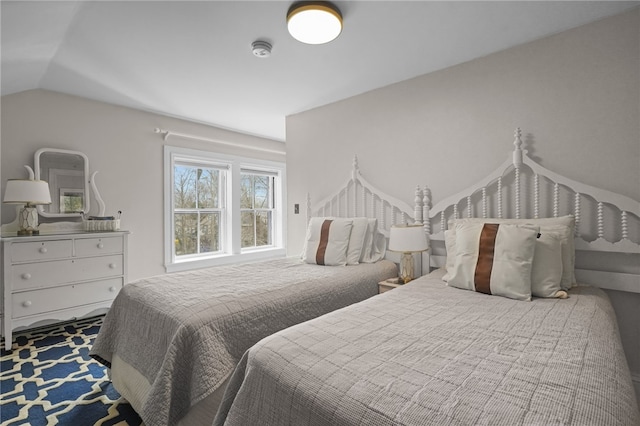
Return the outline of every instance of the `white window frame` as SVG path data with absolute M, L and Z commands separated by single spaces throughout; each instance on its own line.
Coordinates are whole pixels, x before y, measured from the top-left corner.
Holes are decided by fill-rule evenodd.
M 164 145 L 164 242 L 165 268 L 168 273 L 212 266 L 286 256 L 286 163 L 270 161 Z M 176 162 L 188 162 L 205 166 L 209 164 L 228 167 L 226 181 L 226 216 L 222 222 L 221 237 L 222 251 L 210 254 L 201 254 L 176 258 L 174 248 L 173 196 L 174 168 Z M 264 171 L 277 176 L 274 191 L 273 240 L 270 246 L 241 249 L 240 174 L 245 169 Z
M 276 202 L 275 198 L 277 193 L 276 185 L 277 186 L 278 173 L 262 168 L 255 169 L 257 168 L 250 169 L 246 167 L 241 167 L 241 174 L 260 176 L 265 176 L 270 178 L 269 191 L 269 198 L 271 199 L 270 203 L 271 207 L 267 208 L 256 208 L 254 205 L 253 208 L 240 208 L 241 215 L 243 212 L 250 211 L 254 213 L 254 214 L 260 211 L 269 211 L 272 213 L 270 234 L 271 244 L 263 246 L 253 246 L 242 248 L 243 251 L 247 251 L 260 250 L 274 245 L 275 230 L 276 226 L 274 218 L 277 212 L 276 207 Z M 254 243 L 256 238 L 256 227 L 254 226 Z M 252 197 L 255 201 L 255 193 L 252 193 L 253 197 Z M 254 225 L 256 224 L 254 217 Z

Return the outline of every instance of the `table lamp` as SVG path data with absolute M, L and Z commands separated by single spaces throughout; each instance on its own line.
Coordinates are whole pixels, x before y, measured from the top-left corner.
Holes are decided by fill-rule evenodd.
M 390 228 L 389 241 L 389 251 L 403 252 L 400 265 L 400 277 L 405 284 L 414 278 L 414 266 L 413 253 L 424 251 L 428 249 L 428 245 L 425 231 L 422 225 L 395 225 Z
M 38 234 L 38 213 L 36 207 L 39 204 L 51 204 L 51 198 L 48 182 L 34 179 L 33 171 L 29 166 L 25 166 L 29 172 L 29 179 L 11 179 L 7 181 L 3 202 L 9 204 L 24 204 L 24 207 L 19 211 L 18 222 L 19 226 L 18 235 L 29 235 Z

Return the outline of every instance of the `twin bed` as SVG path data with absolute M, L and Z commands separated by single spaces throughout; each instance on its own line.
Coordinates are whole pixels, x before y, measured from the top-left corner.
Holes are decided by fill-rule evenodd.
M 624 354 L 621 348 L 614 313 L 602 291 L 593 287 L 576 287 L 568 299 L 536 299 L 529 303 L 452 288 L 444 284 L 440 271 L 381 295 L 269 336 L 246 352 L 231 380 L 215 425 L 519 425 L 637 425 L 640 420 Z
M 127 285 L 113 304 L 91 353 L 110 367 L 114 386 L 128 399 L 147 425 L 210 424 L 222 425 L 262 425 L 585 424 L 640 424 L 638 409 L 613 310 L 605 293 L 597 287 L 575 286 L 576 281 L 640 292 L 635 274 L 574 269 L 575 249 L 638 254 L 638 202 L 570 181 L 541 168 L 527 157 L 517 131 L 514 154 L 500 168 L 472 188 L 431 207 L 429 190 L 417 188 L 414 208 L 377 191 L 359 173 L 356 162 L 349 182 L 335 195 L 309 210 L 309 235 L 331 220 L 335 226 L 351 222 L 343 217 L 368 217 L 380 229 L 362 240 L 371 245 L 377 234 L 387 235 L 390 225 L 421 222 L 431 243 L 431 253 L 423 256 L 425 276 L 376 297 L 378 282 L 397 274 L 396 265 L 386 260 L 341 267 L 323 266 L 287 259 L 168 275 Z M 468 227 L 478 232 L 495 225 L 491 252 L 495 271 L 484 288 L 471 268 L 486 250 L 468 246 Z M 331 262 L 348 244 L 343 236 L 337 242 L 330 239 L 326 258 L 316 258 L 317 241 L 307 236 L 306 258 Z M 537 220 L 505 221 L 503 217 L 549 217 L 569 229 L 569 235 Z M 478 210 L 481 226 L 464 224 Z M 538 249 L 548 234 L 558 231 L 543 249 Z M 534 282 L 544 280 L 545 285 L 533 291 L 532 275 Z M 533 248 L 548 256 L 535 260 Z M 570 211 L 563 211 L 569 191 Z M 522 202 L 522 188 L 530 189 Z M 503 192 L 511 202 L 503 206 Z

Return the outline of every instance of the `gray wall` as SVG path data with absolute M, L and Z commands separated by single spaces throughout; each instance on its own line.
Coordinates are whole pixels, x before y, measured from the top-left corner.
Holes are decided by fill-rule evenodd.
M 34 90 L 2 97 L 2 113 L 1 179 L 3 191 L 8 178 L 23 178 L 27 177 L 23 164 L 33 166 L 35 151 L 44 147 L 76 150 L 85 153 L 89 159 L 90 173 L 97 170 L 96 183 L 106 206 L 106 214 L 111 215 L 123 210 L 121 228 L 131 231 L 129 239 L 129 280 L 164 273 L 163 230 L 163 148 L 165 144 L 227 154 L 250 155 L 269 160 L 284 161 L 284 155 L 270 154 L 206 142 L 201 142 L 172 137 L 165 142 L 160 134 L 153 133 L 155 127 L 235 143 L 239 145 L 284 150 L 283 142 L 259 138 L 140 111 L 43 90 Z M 2 223 L 11 222 L 15 217 L 15 206 L 2 205 Z M 91 199 L 91 213 L 97 215 L 97 203 Z
M 526 147 L 537 161 L 549 169 L 575 180 L 640 199 L 640 9 L 635 10 L 437 72 L 418 77 L 287 118 L 287 159 L 289 214 L 288 245 L 290 254 L 299 253 L 304 238 L 305 214 L 293 215 L 293 203 L 305 205 L 307 191 L 317 202 L 329 195 L 348 178 L 353 155 L 357 153 L 362 174 L 370 183 L 412 205 L 414 186 L 429 184 L 434 203 L 465 188 L 492 171 L 504 161 L 512 150 L 513 130 L 519 126 L 524 131 Z M 633 371 L 640 375 L 640 294 L 613 294 L 612 298 L 618 315 L 628 357 Z

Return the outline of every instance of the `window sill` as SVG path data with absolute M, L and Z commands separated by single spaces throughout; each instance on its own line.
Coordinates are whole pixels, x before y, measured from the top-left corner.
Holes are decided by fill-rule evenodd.
M 224 254 L 206 258 L 192 259 L 180 261 L 165 265 L 165 269 L 167 273 L 192 270 L 202 268 L 229 264 L 242 263 L 284 257 L 286 256 L 286 250 L 283 248 L 272 248 L 261 250 L 259 249 L 239 254 Z

